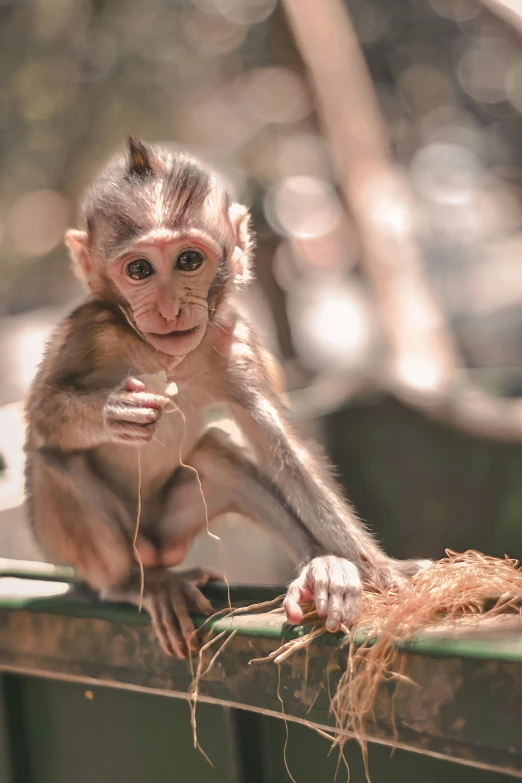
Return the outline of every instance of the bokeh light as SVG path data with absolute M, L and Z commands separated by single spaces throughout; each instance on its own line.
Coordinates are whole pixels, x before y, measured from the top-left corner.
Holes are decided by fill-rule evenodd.
M 474 18 L 480 13 L 481 9 L 480 3 L 476 0 L 429 0 L 430 5 L 438 15 L 446 19 L 459 22 L 465 22 Z
M 405 354 L 399 358 L 396 367 L 397 376 L 400 381 L 408 386 L 423 392 L 433 392 L 439 388 L 442 380 L 436 362 L 425 356 L 412 354 Z
M 310 284 L 295 286 L 293 291 L 289 292 L 289 311 L 292 318 L 293 335 L 305 365 L 316 371 L 326 371 L 338 373 L 357 366 L 362 361 L 370 345 L 372 335 L 371 312 L 362 292 L 356 284 L 334 277 L 323 281 L 315 280 Z
M 464 147 L 454 144 L 432 144 L 420 149 L 414 157 L 411 166 L 412 179 L 418 191 L 427 199 L 437 203 L 458 204 L 468 201 L 479 184 L 482 172 L 482 167 L 473 153 Z
M 482 103 L 497 103 L 503 101 L 506 96 L 505 82 L 510 66 L 509 60 L 500 49 L 498 41 L 493 40 L 488 46 L 476 45 L 469 48 L 460 59 L 457 72 L 461 87 L 470 97 Z
M 304 176 L 286 178 L 280 182 L 268 193 L 265 204 L 265 214 L 271 226 L 280 233 L 302 238 L 319 237 L 330 233 L 340 221 L 342 213 L 340 202 L 332 186 L 327 182 L 317 177 Z
M 16 250 L 26 256 L 40 256 L 47 253 L 62 241 L 68 224 L 69 216 L 68 206 L 65 200 L 59 193 L 48 190 L 40 190 L 28 193 L 16 200 L 8 216 L 8 230 Z
M 272 67 L 253 70 L 244 84 L 244 101 L 254 114 L 258 116 L 266 123 L 293 123 L 305 119 L 312 111 L 311 97 L 307 87 L 302 77 L 286 68 L 278 67 Z
M 257 24 L 266 20 L 273 12 L 277 4 L 277 0 L 249 0 L 248 4 L 242 0 L 191 0 L 195 6 L 212 14 L 221 15 L 225 18 L 233 22 L 246 25 Z

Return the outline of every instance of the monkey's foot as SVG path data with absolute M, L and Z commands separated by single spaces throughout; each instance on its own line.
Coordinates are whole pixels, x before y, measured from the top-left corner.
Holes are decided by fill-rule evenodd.
M 174 654 L 183 659 L 197 648 L 194 625 L 190 616 L 191 612 L 210 615 L 213 611 L 210 603 L 199 589 L 209 581 L 223 578 L 220 575 L 208 569 L 196 568 L 185 572 L 167 572 L 154 584 L 146 587 L 143 599 L 143 606 L 151 616 L 158 639 L 164 651 L 170 655 Z
M 289 624 L 297 624 L 303 619 L 303 613 L 300 604 L 314 599 L 317 614 L 327 617 L 326 628 L 334 633 L 340 629 L 341 624 L 350 625 L 359 613 L 362 585 L 358 570 L 355 564 L 346 559 L 335 556 L 323 556 L 314 559 L 304 567 L 297 579 L 290 584 L 283 604 Z

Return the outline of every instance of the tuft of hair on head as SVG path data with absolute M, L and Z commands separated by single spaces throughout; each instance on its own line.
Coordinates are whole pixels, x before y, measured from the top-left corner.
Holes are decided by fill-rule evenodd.
M 152 174 L 154 172 L 153 163 L 153 156 L 150 150 L 142 140 L 129 134 L 128 141 L 128 157 L 127 176 L 134 176 L 142 178 Z

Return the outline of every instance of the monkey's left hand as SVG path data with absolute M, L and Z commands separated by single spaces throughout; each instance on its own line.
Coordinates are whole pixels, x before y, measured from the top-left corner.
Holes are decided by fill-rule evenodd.
M 357 566 L 349 560 L 335 556 L 322 556 L 314 559 L 304 567 L 299 576 L 289 586 L 283 606 L 289 623 L 296 624 L 302 620 L 303 612 L 300 603 L 314 600 L 318 615 L 327 618 L 326 629 L 332 632 L 338 631 L 341 625 L 351 625 L 359 613 L 362 594 L 361 578 Z M 430 564 L 429 560 L 413 560 L 399 561 L 384 557 L 381 567 L 372 569 L 372 573 L 367 575 L 368 580 L 383 589 L 402 582 Z
M 355 618 L 358 612 L 362 589 L 361 579 L 356 565 L 348 560 L 335 556 L 322 556 L 314 559 L 304 567 L 299 576 L 290 585 L 283 605 L 286 612 L 289 624 L 297 624 L 303 619 L 303 613 L 300 603 L 314 600 L 318 614 L 327 617 L 326 627 L 330 631 L 334 632 L 339 630 L 341 624 L 350 624 Z

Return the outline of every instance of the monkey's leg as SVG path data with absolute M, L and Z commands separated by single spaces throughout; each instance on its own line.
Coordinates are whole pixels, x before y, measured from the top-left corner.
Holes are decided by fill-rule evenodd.
M 135 521 L 110 487 L 92 470 L 85 453 L 65 454 L 37 454 L 31 456 L 28 472 L 28 485 L 33 523 L 36 535 L 46 555 L 57 562 L 65 562 L 75 567 L 79 576 L 108 600 L 123 600 L 136 605 L 141 603 L 141 582 L 132 546 L 132 537 Z M 185 656 L 184 638 L 188 640 L 193 629 L 188 612 L 195 611 L 205 614 L 211 614 L 211 606 L 199 589 L 210 578 L 219 578 L 211 571 L 196 570 L 183 575 L 170 572 L 165 568 L 145 569 L 143 604 L 151 615 L 161 644 L 169 652 Z
M 175 474 L 165 492 L 160 517 L 150 533 L 150 542 L 138 544 L 138 551 L 145 550 L 156 567 L 147 570 L 143 605 L 150 615 L 159 641 L 164 651 L 182 658 L 190 651 L 197 649 L 194 626 L 190 613 L 209 615 L 213 612 L 211 605 L 200 589 L 210 580 L 221 580 L 222 576 L 213 570 L 200 568 L 175 572 L 168 569 L 172 566 L 177 565 L 184 559 L 194 538 L 206 525 L 231 508 L 230 500 L 225 491 L 214 483 L 205 481 L 200 488 L 195 471 L 188 468 L 181 468 Z M 107 592 L 107 597 L 139 604 L 140 598 L 135 579 L 125 588 L 116 588 Z M 199 447 L 193 455 L 196 463 L 201 452 Z
M 95 589 L 102 590 L 127 580 L 132 562 L 132 551 L 128 531 L 132 523 L 124 506 L 112 491 L 92 470 L 85 453 L 66 454 L 57 452 L 32 453 L 28 459 L 27 480 L 30 512 L 36 536 L 45 554 L 57 562 L 63 562 L 74 566 L 80 577 Z
M 173 571 L 169 569 L 183 560 L 195 536 L 205 527 L 206 523 L 230 509 L 230 497 L 214 482 L 205 482 L 202 495 L 195 471 L 188 468 L 179 468 L 164 491 L 164 497 L 155 504 L 158 515 L 157 523 L 138 537 L 138 550 L 146 565 L 144 592 L 140 594 L 139 574 L 135 570 L 127 583 L 114 586 L 104 591 L 104 597 L 143 606 L 151 616 L 159 642 L 166 653 L 186 657 L 188 651 L 197 649 L 194 626 L 190 614 L 194 613 L 210 615 L 213 608 L 200 590 L 209 580 L 222 579 L 221 575 L 210 569 L 197 568 L 186 571 Z M 201 449 L 197 448 L 194 454 L 196 462 Z

